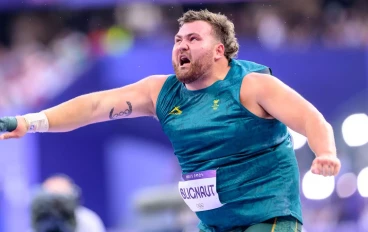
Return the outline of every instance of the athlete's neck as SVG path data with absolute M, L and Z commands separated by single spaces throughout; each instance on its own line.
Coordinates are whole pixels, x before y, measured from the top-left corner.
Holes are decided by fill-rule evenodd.
M 205 74 L 200 78 L 192 83 L 186 84 L 185 85 L 188 90 L 198 90 L 206 88 L 210 86 L 216 82 L 216 81 L 223 80 L 226 76 L 230 69 L 230 66 L 226 60 L 226 63 L 223 63 L 218 65 L 214 65 L 213 70 Z

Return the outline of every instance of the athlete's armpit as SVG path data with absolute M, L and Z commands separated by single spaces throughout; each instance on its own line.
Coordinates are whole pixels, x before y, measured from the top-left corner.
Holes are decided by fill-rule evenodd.
M 109 113 L 109 118 L 112 120 L 120 118 L 128 117 L 132 112 L 132 105 L 130 101 L 126 101 L 126 102 L 128 106 L 128 108 L 124 110 L 119 112 L 120 113 L 115 113 L 114 110 L 114 108 L 111 109 Z

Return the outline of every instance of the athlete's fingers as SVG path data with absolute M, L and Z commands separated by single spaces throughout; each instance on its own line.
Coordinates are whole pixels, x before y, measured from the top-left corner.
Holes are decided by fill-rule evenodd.
M 12 132 L 8 133 L 5 133 L 0 135 L 0 140 L 4 140 L 8 139 L 17 138 L 19 137 L 16 133 Z

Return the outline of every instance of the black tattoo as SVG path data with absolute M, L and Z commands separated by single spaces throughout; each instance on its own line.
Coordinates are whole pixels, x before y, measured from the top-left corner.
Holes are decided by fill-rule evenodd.
M 121 117 L 125 117 L 129 116 L 132 112 L 132 104 L 128 101 L 126 102 L 129 108 L 116 114 L 114 114 L 114 108 L 112 108 L 109 114 L 109 118 L 113 120 L 114 119 L 116 119 Z

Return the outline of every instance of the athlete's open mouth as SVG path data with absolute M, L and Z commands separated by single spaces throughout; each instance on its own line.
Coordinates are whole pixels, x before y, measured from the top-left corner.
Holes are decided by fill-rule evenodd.
M 182 66 L 188 63 L 190 63 L 190 61 L 188 57 L 184 55 L 181 55 L 179 60 L 180 64 L 180 66 Z

